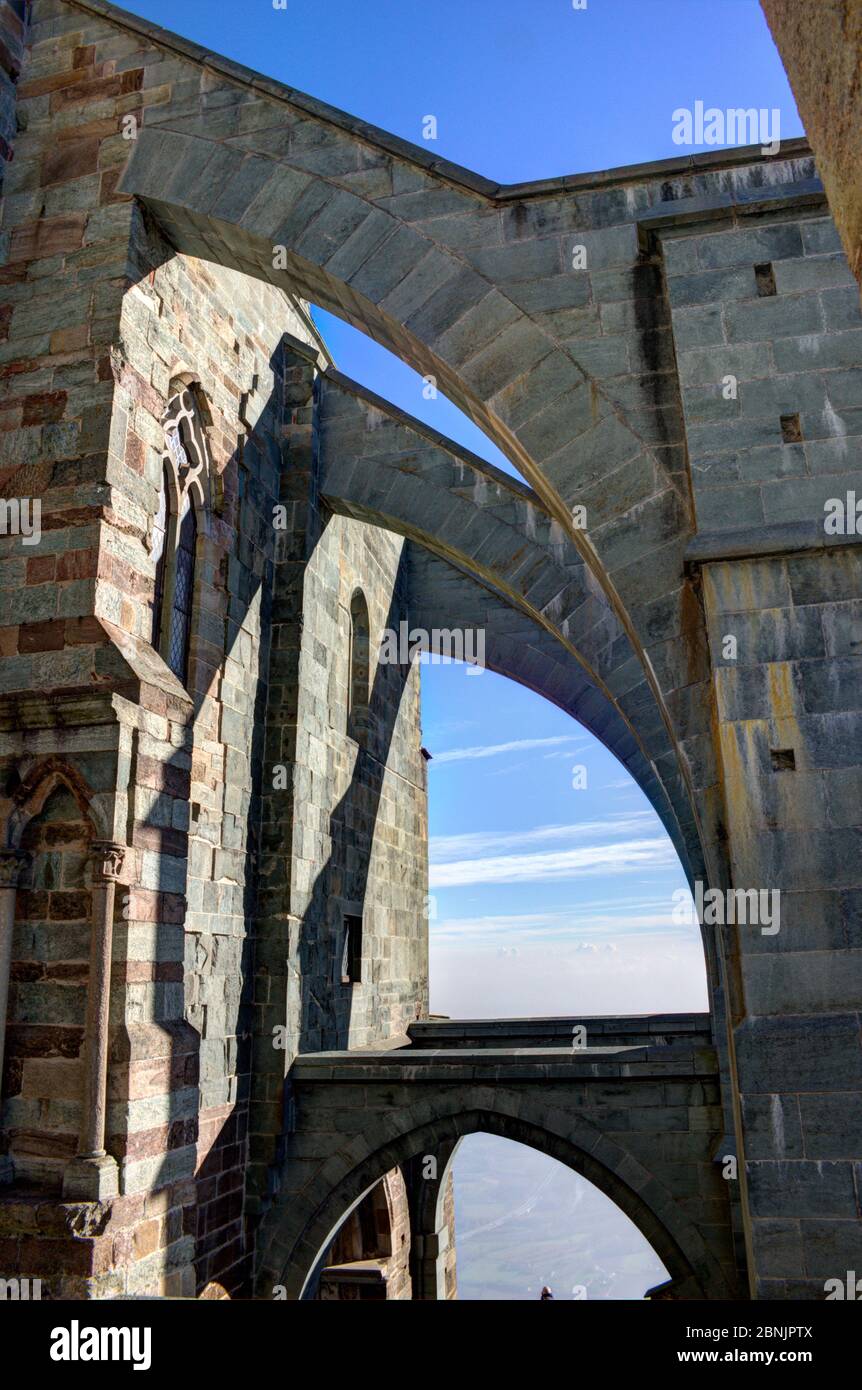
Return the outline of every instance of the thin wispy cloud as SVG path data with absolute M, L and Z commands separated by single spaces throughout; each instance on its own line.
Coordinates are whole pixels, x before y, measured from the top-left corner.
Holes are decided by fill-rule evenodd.
M 560 844 L 592 838 L 642 837 L 653 826 L 660 832 L 659 820 L 653 811 L 644 810 L 628 813 L 623 816 L 610 816 L 592 820 L 566 824 L 553 824 L 514 831 L 480 831 L 451 836 L 432 836 L 429 848 L 432 862 L 483 857 L 542 844 Z
M 642 870 L 647 866 L 657 869 L 670 867 L 678 862 L 672 845 L 668 840 L 657 838 L 632 840 L 617 844 L 608 843 L 529 854 L 498 855 L 491 857 L 432 864 L 430 871 L 431 889 L 488 883 L 498 885 L 531 882 L 547 882 L 574 879 L 602 874 L 616 875 Z
M 664 936 L 687 937 L 700 932 L 689 924 L 674 922 L 674 905 L 670 893 L 649 899 L 637 898 L 616 901 L 610 907 L 606 901 L 586 902 L 560 909 L 527 913 L 493 914 L 465 917 L 452 917 L 431 923 L 432 938 L 436 943 L 465 944 L 472 946 L 519 943 L 526 945 L 547 941 L 558 945 L 566 941 L 621 940 L 630 937 Z
M 451 749 L 433 755 L 433 762 L 437 764 L 489 758 L 505 753 L 516 752 L 563 744 L 570 744 L 573 750 L 579 744 L 585 744 L 587 740 L 577 740 L 574 735 L 559 735 L 541 738 L 514 740 L 497 744 L 475 746 Z

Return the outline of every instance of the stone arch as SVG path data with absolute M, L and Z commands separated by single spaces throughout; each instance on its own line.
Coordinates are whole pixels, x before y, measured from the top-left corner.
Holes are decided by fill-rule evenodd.
M 320 1265 L 322 1271 L 331 1263 L 350 1266 L 356 1262 L 376 1262 L 384 1275 L 387 1298 L 403 1299 L 410 1296 L 410 1276 L 409 1269 L 411 1224 L 406 1186 L 401 1170 L 392 1170 L 373 1186 L 347 1214 L 335 1232 L 330 1246 L 323 1254 Z
M 492 1090 L 475 1086 L 438 1108 L 432 1121 L 427 1120 L 427 1101 L 401 1109 L 354 1137 L 344 1149 L 319 1166 L 299 1194 L 283 1188 L 270 1209 L 261 1230 L 257 1287 L 265 1298 L 276 1284 L 284 1287 L 288 1298 L 300 1299 L 335 1229 L 386 1172 L 469 1134 L 481 1131 L 508 1137 L 545 1152 L 588 1179 L 620 1207 L 652 1245 L 675 1281 L 692 1288 L 694 1297 L 727 1299 L 732 1296 L 726 1277 L 701 1232 L 659 1178 L 589 1120 L 534 1097 L 496 1085 Z
M 575 198 L 560 198 L 553 208 L 554 235 L 520 244 L 514 224 L 508 246 L 489 219 L 496 205 L 484 181 L 473 178 L 455 188 L 442 168 L 407 174 L 404 197 L 365 195 L 362 180 L 348 177 L 378 133 L 356 122 L 336 134 L 330 112 L 321 121 L 295 107 L 290 90 L 260 79 L 246 93 L 257 120 L 251 134 L 207 139 L 208 117 L 196 112 L 169 130 L 144 127 L 118 186 L 148 205 L 178 250 L 284 285 L 349 321 L 438 383 L 442 390 L 504 450 L 581 553 L 630 640 L 643 669 L 684 781 L 692 785 L 691 768 L 675 734 L 668 694 L 706 679 L 702 616 L 684 575 L 683 552 L 694 527 L 687 472 L 671 448 L 666 456 L 640 435 L 626 407 L 577 358 L 576 346 L 560 339 L 552 317 L 526 306 L 522 261 L 535 252 L 554 286 L 564 281 L 561 246 L 583 216 Z M 614 230 L 622 263 L 633 277 L 644 267 L 635 224 L 621 216 Z M 612 502 L 601 525 L 588 532 L 573 525 L 572 508 L 603 497 Z M 389 169 L 415 163 L 407 146 L 404 160 L 379 158 Z M 708 719 L 700 721 L 699 734 L 708 736 Z M 661 201 L 656 186 L 645 201 Z
M 0 1058 L 4 1064 L 3 1121 L 16 1178 L 59 1189 L 67 1164 L 78 1150 L 81 1125 L 86 1110 L 84 1065 L 87 1037 L 85 1020 L 90 994 L 92 933 L 95 908 L 96 873 L 92 865 L 94 852 L 102 848 L 85 780 L 60 758 L 51 756 L 30 767 L 12 795 L 4 838 L 22 867 L 11 907 L 3 965 Z M 41 1119 L 38 1128 L 32 1123 L 35 1110 Z
M 50 755 L 27 765 L 17 785 L 10 789 L 0 806 L 4 827 L 3 848 L 18 849 L 28 823 L 41 812 L 49 798 L 58 786 L 63 786 L 71 793 L 84 817 L 93 827 L 93 839 L 111 839 L 111 830 L 103 811 L 82 774 L 68 761 L 56 755 Z
M 320 377 L 318 410 L 321 441 L 320 492 L 332 510 L 401 535 L 445 563 L 483 590 L 486 609 L 496 620 L 483 628 L 488 666 L 506 649 L 510 658 L 501 669 L 569 711 L 621 760 L 653 803 L 671 835 L 690 879 L 705 876 L 704 854 L 689 786 L 681 776 L 674 747 L 638 658 L 625 631 L 572 542 L 531 489 L 331 370 Z M 464 586 L 428 580 L 429 566 L 412 565 L 424 580 L 411 585 L 410 614 L 431 640 L 421 644 L 434 651 L 433 635 L 467 627 Z M 498 635 L 511 633 L 513 621 L 527 637 L 521 654 Z M 438 612 L 429 595 L 439 596 Z

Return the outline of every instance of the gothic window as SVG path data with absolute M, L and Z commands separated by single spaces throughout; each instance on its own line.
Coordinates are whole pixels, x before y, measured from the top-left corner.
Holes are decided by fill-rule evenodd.
M 348 703 L 348 733 L 361 742 L 367 730 L 370 689 L 370 630 L 367 603 L 361 591 L 356 590 L 351 601 L 350 616 L 350 645 Z
M 180 681 L 185 682 L 187 673 L 193 590 L 197 528 L 194 506 L 187 494 L 183 505 L 184 509 L 179 523 L 175 562 L 175 574 L 169 633 L 167 664 Z
M 174 674 L 183 684 L 187 680 L 194 597 L 195 559 L 199 514 L 204 505 L 208 480 L 208 455 L 197 395 L 192 387 L 183 385 L 171 398 L 163 417 L 164 449 L 160 493 L 153 523 L 151 552 L 155 566 L 152 633 L 152 642 Z
M 169 479 L 167 468 L 163 466 L 161 472 L 161 483 L 157 511 L 153 522 L 152 535 L 152 556 L 155 566 L 155 577 L 151 639 L 153 646 L 158 647 L 164 595 L 167 552 L 166 545 L 167 540 Z

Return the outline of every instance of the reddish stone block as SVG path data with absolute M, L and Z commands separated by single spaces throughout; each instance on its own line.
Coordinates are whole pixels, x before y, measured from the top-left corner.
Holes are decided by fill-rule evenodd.
M 75 983 L 86 984 L 88 976 L 88 964 L 85 960 L 77 962 L 62 962 L 45 964 L 42 968 L 46 979 L 66 983 Z
M 33 961 L 19 961 L 11 962 L 10 969 L 10 979 L 18 983 L 31 983 L 42 978 L 44 973 L 44 967 L 41 963 Z
M 187 855 L 188 838 L 187 832 L 166 827 L 136 824 L 132 834 L 132 843 L 134 847 L 151 850 L 163 854 L 185 859 Z
M 91 911 L 91 897 L 88 891 L 52 891 L 49 896 L 49 912 L 51 920 L 75 921 L 88 919 Z
M 139 1260 L 153 1253 L 158 1249 L 160 1244 L 161 1224 L 157 1219 L 151 1219 L 136 1228 L 133 1235 L 133 1250 L 135 1259 Z
M 79 1057 L 83 1040 L 83 1028 L 79 1025 L 23 1025 L 12 1023 L 8 1026 L 7 1041 L 10 1049 L 17 1057 L 65 1057 L 74 1058 Z
M 82 1094 L 83 1080 L 82 1062 L 77 1059 L 27 1059 L 23 1064 L 22 1094 L 39 1098 L 66 1099 L 77 1097 Z
M 12 233 L 9 259 L 10 263 L 57 256 L 78 249 L 82 246 L 87 214 L 82 212 L 46 218 L 15 228 Z M 29 364 L 21 370 L 32 370 Z
M 82 549 L 63 553 L 57 559 L 57 581 L 59 582 L 96 577 L 98 561 L 98 549 Z
M 144 477 L 146 458 L 146 445 L 139 437 L 129 432 L 126 441 L 125 461 L 128 467 L 138 476 Z
M 63 391 L 56 391 L 26 397 L 23 403 L 23 413 L 22 422 L 24 426 L 58 422 L 62 419 L 67 399 L 67 393 Z
M 123 94 L 123 85 L 122 76 L 95 76 L 89 75 L 85 79 L 59 87 L 53 91 L 50 101 L 50 114 L 54 114 L 95 102 L 116 98 Z
M 91 616 L 85 616 L 66 620 L 65 635 L 67 644 L 74 646 L 90 645 L 99 646 L 106 645 L 108 641 L 107 634 L 97 619 Z
M 10 1129 L 11 1146 L 15 1152 L 45 1158 L 53 1158 L 68 1159 L 74 1157 L 77 1150 L 77 1135 L 73 1133 L 66 1134 L 56 1131 L 49 1131 L 43 1128 L 35 1131 L 25 1130 L 14 1130 Z
M 17 91 L 19 99 L 26 99 L 51 93 L 74 84 L 82 80 L 90 69 L 84 68 L 73 68 L 65 72 L 54 73 L 18 84 Z
M 20 654 L 64 649 L 64 641 L 65 619 L 53 619 L 41 622 L 21 625 L 19 629 L 18 648 Z
M 43 160 L 40 175 L 40 183 L 43 187 L 66 182 L 97 172 L 99 140 L 93 138 L 81 140 L 66 141 L 49 150 Z
M 53 580 L 55 576 L 55 557 L 50 555 L 41 555 L 29 558 L 27 562 L 26 577 L 27 586 L 34 585 Z

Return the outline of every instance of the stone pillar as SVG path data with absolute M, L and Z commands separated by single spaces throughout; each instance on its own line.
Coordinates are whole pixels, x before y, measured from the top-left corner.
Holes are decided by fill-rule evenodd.
M 439 1301 L 455 1299 L 457 1294 L 454 1214 L 454 1195 L 451 1162 L 459 1141 L 442 1144 L 435 1153 L 416 1157 L 404 1169 L 409 1195 L 411 1218 L 411 1265 L 412 1297 L 414 1301 Z
M 106 1153 L 104 1146 L 105 1134 L 109 1010 L 115 889 L 123 865 L 125 847 L 111 841 L 97 841 L 92 844 L 93 868 L 93 918 L 89 966 L 84 1061 L 84 1079 L 81 1128 L 78 1153 L 64 1173 L 63 1196 L 68 1199 L 97 1200 L 118 1195 L 117 1161 Z
M 0 852 L 0 1106 L 2 1102 L 2 1085 L 7 1015 L 8 992 L 11 964 L 16 895 L 21 873 L 28 860 L 27 854 L 22 851 L 5 849 Z M 0 1183 L 10 1181 L 12 1176 L 12 1164 L 8 1155 L 4 1154 L 0 1156 Z

